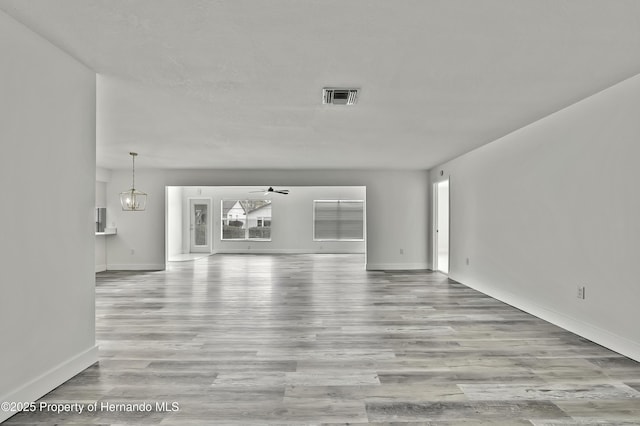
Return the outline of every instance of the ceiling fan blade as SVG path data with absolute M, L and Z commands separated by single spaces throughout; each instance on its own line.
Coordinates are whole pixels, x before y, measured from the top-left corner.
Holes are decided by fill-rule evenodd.
M 286 189 L 282 190 L 276 190 L 272 187 L 268 187 L 267 189 L 255 191 L 249 191 L 249 193 L 263 193 L 264 195 L 268 195 L 272 193 L 277 193 L 287 195 L 289 192 L 290 191 Z

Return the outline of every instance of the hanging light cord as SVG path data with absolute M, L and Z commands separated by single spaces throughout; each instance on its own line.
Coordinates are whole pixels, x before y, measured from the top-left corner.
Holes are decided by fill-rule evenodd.
M 132 161 L 133 165 L 132 170 L 132 190 L 135 190 L 135 158 L 137 155 L 137 153 L 131 152 L 130 151 L 130 155 L 132 156 Z

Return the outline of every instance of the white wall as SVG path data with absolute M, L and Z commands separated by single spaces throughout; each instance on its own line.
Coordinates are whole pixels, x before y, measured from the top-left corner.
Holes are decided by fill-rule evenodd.
M 130 170 L 114 171 L 108 187 L 108 214 L 118 229 L 118 235 L 109 239 L 107 250 L 110 269 L 162 269 L 165 263 L 165 209 L 164 204 L 165 186 L 283 186 L 287 187 L 304 186 L 366 186 L 367 230 L 367 268 L 372 269 L 423 269 L 429 267 L 428 259 L 429 189 L 429 180 L 427 171 L 385 171 L 295 170 L 278 171 L 256 170 L 144 170 L 144 153 L 140 153 L 140 169 L 136 168 L 136 186 L 149 194 L 149 204 L 145 212 L 122 212 L 117 209 L 117 193 L 130 186 Z M 406 216 L 403 221 L 398 221 L 398 206 L 402 206 Z M 402 247 L 404 254 L 399 254 Z
M 265 197 L 260 193 L 249 193 L 254 187 L 184 187 L 183 205 L 187 206 L 184 211 L 183 239 L 187 241 L 185 253 L 189 250 L 189 221 L 188 198 L 207 198 L 213 200 L 213 252 L 220 253 L 365 253 L 365 241 L 313 241 L 313 200 L 322 199 L 347 199 L 366 200 L 366 192 L 364 187 L 343 186 L 323 187 L 286 186 L 291 192 L 287 195 L 274 194 Z M 250 199 L 268 199 L 272 201 L 272 214 L 271 241 L 221 241 L 221 200 L 239 200 Z
M 98 360 L 95 345 L 94 274 L 95 108 L 95 74 L 5 14 L 0 12 L 0 131 L 0 181 L 4 183 L 0 211 L 0 222 L 3 226 L 0 241 L 0 287 L 0 401 L 33 401 Z M 0 422 L 14 413 L 0 411 Z
M 167 255 L 172 256 L 177 254 L 186 253 L 183 249 L 183 194 L 184 192 L 182 187 L 167 187 Z
M 498 298 L 640 361 L 640 329 L 636 320 L 640 298 L 637 268 L 640 237 L 640 168 L 637 163 L 640 156 L 640 76 L 636 76 L 490 144 L 434 169 L 431 174 L 433 180 L 450 176 L 451 214 L 451 278 Z M 576 297 L 578 285 L 586 285 L 586 300 L 580 300 Z
M 96 167 L 96 181 L 99 182 L 109 182 L 111 178 L 112 172 L 110 169 L 100 168 L 102 167 Z
M 95 186 L 95 207 L 106 207 L 106 182 L 104 182 L 96 181 Z

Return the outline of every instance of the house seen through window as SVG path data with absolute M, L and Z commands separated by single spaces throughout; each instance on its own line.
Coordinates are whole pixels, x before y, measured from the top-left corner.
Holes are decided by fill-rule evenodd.
M 271 200 L 222 200 L 222 240 L 271 240 Z

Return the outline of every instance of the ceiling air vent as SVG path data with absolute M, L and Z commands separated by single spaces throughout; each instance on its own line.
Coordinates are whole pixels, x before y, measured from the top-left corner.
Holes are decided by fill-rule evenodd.
M 356 103 L 358 95 L 359 89 L 339 88 L 323 88 L 323 104 L 346 105 L 352 105 Z

